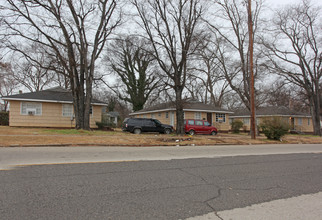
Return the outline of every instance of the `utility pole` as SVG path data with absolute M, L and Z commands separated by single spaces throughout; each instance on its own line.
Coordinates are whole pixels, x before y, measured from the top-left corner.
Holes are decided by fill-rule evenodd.
M 248 20 L 249 40 L 249 57 L 250 69 L 250 92 L 251 118 L 251 125 L 250 127 L 251 139 L 256 139 L 256 132 L 255 113 L 255 101 L 254 82 L 253 62 L 253 26 L 252 17 L 251 4 L 251 0 L 248 0 Z

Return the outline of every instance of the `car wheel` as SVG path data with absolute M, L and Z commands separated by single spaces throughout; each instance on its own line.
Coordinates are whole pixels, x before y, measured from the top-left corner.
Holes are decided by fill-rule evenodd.
M 195 133 L 195 131 L 194 130 L 190 130 L 189 133 L 190 135 L 194 135 Z
M 217 135 L 217 132 L 216 131 L 212 131 L 211 134 L 212 135 Z
M 171 129 L 168 129 L 168 128 L 164 130 L 164 133 L 167 134 L 171 134 Z
M 141 133 L 141 129 L 137 128 L 136 127 L 133 131 L 134 134 L 140 134 Z

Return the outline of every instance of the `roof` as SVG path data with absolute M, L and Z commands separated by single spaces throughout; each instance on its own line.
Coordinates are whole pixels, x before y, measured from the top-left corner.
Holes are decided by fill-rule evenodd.
M 22 101 L 45 102 L 64 103 L 73 103 L 73 99 L 72 92 L 69 90 L 65 89 L 61 87 L 55 87 L 49 89 L 40 91 L 25 93 L 2 97 L 3 100 L 10 101 L 15 101 L 13 100 Z M 96 99 L 92 99 L 92 104 L 99 105 L 105 105 L 107 104 L 103 102 Z
M 185 102 L 183 105 L 183 110 L 186 111 L 194 111 L 211 112 L 224 113 L 228 113 L 230 114 L 234 112 L 232 112 L 222 108 L 214 106 L 215 105 L 206 104 L 199 102 Z M 146 108 L 143 109 L 129 114 L 131 115 L 135 115 L 147 113 L 151 113 L 163 111 L 167 111 L 176 110 L 176 103 L 174 102 L 166 102 L 168 103 L 164 103 L 156 105 Z
M 106 114 L 111 117 L 118 117 L 121 115 L 117 112 L 107 112 Z
M 257 109 L 256 110 L 256 116 L 294 116 L 311 117 L 311 115 L 307 113 L 300 112 L 290 109 L 286 107 L 269 106 L 267 107 L 261 107 Z M 235 111 L 234 112 L 230 117 L 230 118 L 241 117 L 250 117 L 250 111 L 247 109 L 239 109 Z

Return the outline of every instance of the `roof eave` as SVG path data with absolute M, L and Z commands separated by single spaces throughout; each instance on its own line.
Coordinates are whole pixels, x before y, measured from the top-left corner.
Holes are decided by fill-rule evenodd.
M 276 114 L 278 115 L 256 115 L 256 117 L 312 117 L 309 115 L 282 115 Z M 249 115 L 242 115 L 238 116 L 234 115 L 235 116 L 230 116 L 230 118 L 247 118 L 251 116 Z
M 6 101 L 24 101 L 37 102 L 41 102 L 58 103 L 62 103 L 71 104 L 74 102 L 70 101 L 66 101 L 56 100 L 52 100 L 36 99 L 32 99 L 16 98 L 7 98 L 3 97 L 2 99 Z M 91 103 L 92 105 L 96 105 L 105 106 L 108 104 L 104 103 Z
M 226 111 L 220 110 L 210 110 L 194 109 L 183 109 L 183 111 L 187 111 L 200 112 L 219 113 L 222 113 L 233 114 L 233 112 Z M 163 109 L 147 111 L 137 112 L 130 113 L 129 115 L 137 115 L 151 113 L 155 113 L 167 111 L 174 111 L 177 109 L 173 108 L 169 108 L 167 109 Z

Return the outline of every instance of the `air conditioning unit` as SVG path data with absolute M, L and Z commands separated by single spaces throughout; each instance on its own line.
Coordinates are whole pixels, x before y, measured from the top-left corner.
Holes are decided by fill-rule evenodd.
M 28 116 L 29 115 L 35 115 L 36 113 L 36 109 L 27 109 Z
M 223 118 L 218 118 L 217 120 L 219 123 L 223 123 L 224 121 L 224 119 Z

